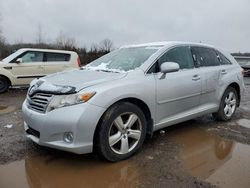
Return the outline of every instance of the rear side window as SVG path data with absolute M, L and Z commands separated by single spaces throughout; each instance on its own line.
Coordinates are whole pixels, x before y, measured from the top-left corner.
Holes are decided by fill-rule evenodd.
M 218 57 L 215 51 L 216 50 L 210 49 L 212 48 L 198 47 L 192 47 L 191 49 L 194 61 L 197 67 L 215 66 L 221 65 Z
M 70 54 L 58 53 L 56 53 L 46 52 L 45 59 L 46 62 L 50 62 L 65 61 L 69 61 L 70 59 Z
M 232 64 L 221 52 L 217 51 L 216 51 L 218 55 L 220 63 L 220 64 L 224 65 L 228 64 Z

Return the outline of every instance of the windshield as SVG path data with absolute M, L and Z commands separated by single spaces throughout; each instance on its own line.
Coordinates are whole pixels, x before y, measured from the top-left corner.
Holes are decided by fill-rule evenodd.
M 158 47 L 150 47 L 146 46 L 148 47 L 136 47 L 122 48 L 114 51 L 106 55 L 105 55 L 86 66 L 87 69 L 102 70 L 118 72 L 123 72 L 133 70 L 138 67 L 139 67 L 152 55 L 160 48 Z
M 10 62 L 19 55 L 25 51 L 23 49 L 19 49 L 21 50 L 18 50 L 12 54 L 8 56 L 2 60 L 3 62 L 8 63 Z

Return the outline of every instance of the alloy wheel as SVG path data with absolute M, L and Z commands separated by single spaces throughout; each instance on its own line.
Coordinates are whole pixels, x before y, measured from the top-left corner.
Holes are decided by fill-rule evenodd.
M 110 128 L 109 133 L 109 145 L 113 152 L 117 153 L 118 154 L 126 154 L 133 150 L 138 144 L 140 140 L 142 131 L 142 124 L 140 120 L 136 114 L 134 113 L 128 112 L 120 115 L 114 120 Z
M 236 97 L 235 93 L 231 91 L 232 92 L 229 92 L 225 99 L 224 108 L 224 112 L 227 117 L 231 117 L 235 111 L 236 107 Z

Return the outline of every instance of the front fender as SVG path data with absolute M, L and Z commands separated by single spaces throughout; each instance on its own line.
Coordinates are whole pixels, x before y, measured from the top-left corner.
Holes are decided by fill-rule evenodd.
M 91 91 L 95 91 L 96 95 L 91 99 L 88 102 L 92 104 L 106 109 L 118 101 L 128 98 L 135 98 L 140 100 L 144 102 L 148 107 L 151 113 L 153 119 L 155 116 L 155 110 L 156 106 L 155 97 L 155 80 L 154 76 L 143 76 L 145 77 L 134 79 L 124 80 L 120 80 L 112 81 L 108 83 L 97 86 L 91 87 Z M 85 89 L 89 91 L 90 88 Z
M 9 71 L 8 71 L 3 68 L 0 68 L 0 76 L 3 76 L 9 79 L 12 86 L 13 82 L 14 84 L 15 78 Z
M 221 80 L 220 81 L 218 92 L 219 92 L 217 96 L 218 96 L 218 101 L 221 101 L 221 99 L 226 89 L 232 84 L 236 83 L 239 87 L 240 91 L 238 92 L 240 92 L 240 96 L 239 96 L 240 98 L 243 93 L 244 93 L 245 87 L 244 83 L 243 76 L 241 73 L 240 69 L 236 69 L 238 68 L 237 66 L 235 70 L 233 70 L 234 74 L 233 72 L 233 74 L 229 74 L 227 75 Z M 235 74 L 236 73 L 234 71 L 235 71 L 239 72 Z

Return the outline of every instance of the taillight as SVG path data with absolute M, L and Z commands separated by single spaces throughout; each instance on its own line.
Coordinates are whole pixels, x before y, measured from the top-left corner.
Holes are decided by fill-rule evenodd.
M 77 59 L 78 66 L 81 67 L 81 62 L 79 56 Z
M 245 72 L 244 69 L 241 69 L 241 73 L 244 77 Z

